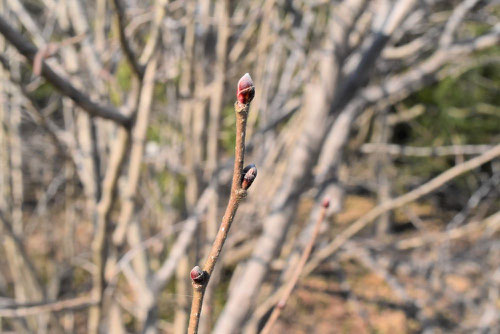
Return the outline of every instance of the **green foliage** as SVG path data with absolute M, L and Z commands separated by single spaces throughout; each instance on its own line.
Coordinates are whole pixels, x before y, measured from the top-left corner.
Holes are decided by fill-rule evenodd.
M 163 126 L 158 123 L 151 123 L 147 129 L 146 137 L 148 142 L 151 141 L 158 143 L 161 143 L 161 131 L 163 131 L 164 126 Z
M 490 143 L 494 137 L 499 134 L 500 124 L 500 96 L 494 83 L 500 81 L 500 69 L 485 67 L 472 70 L 457 78 L 448 78 L 432 86 L 422 90 L 410 99 L 424 104 L 427 111 L 416 120 L 416 124 L 412 129 L 412 141 L 419 145 L 439 145 L 456 144 L 457 139 L 461 144 L 477 144 Z M 484 79 L 493 85 L 486 88 L 477 82 Z M 493 112 L 484 112 L 490 106 Z
M 154 101 L 157 103 L 165 104 L 167 103 L 166 94 L 166 84 L 164 83 L 156 83 L 154 87 L 153 100 Z
M 129 91 L 131 86 L 132 70 L 126 59 L 122 59 L 118 65 L 116 72 L 116 76 L 118 84 L 123 91 Z
M 131 87 L 132 71 L 128 63 L 124 58 L 117 64 L 116 75 L 116 80 L 118 84 L 118 88 L 114 85 L 109 85 L 109 97 L 111 101 L 114 105 L 119 106 L 123 103 L 122 99 L 124 92 L 129 91 Z
M 417 146 L 462 145 L 469 144 L 493 144 L 498 142 L 500 134 L 500 84 L 500 65 L 494 61 L 481 63 L 481 59 L 494 55 L 498 55 L 500 48 L 496 47 L 475 56 L 475 64 L 458 75 L 447 78 L 414 94 L 405 100 L 404 104 L 408 107 L 417 104 L 422 104 L 425 108 L 426 112 L 403 127 L 406 135 L 393 138 L 394 143 Z M 434 159 L 425 164 L 417 163 L 421 158 L 408 158 L 412 162 L 408 165 L 418 166 L 418 172 L 427 173 L 445 168 L 454 162 L 444 158 Z
M 32 96 L 36 99 L 34 100 L 41 101 L 46 100 L 53 94 L 55 90 L 53 86 L 46 82 L 44 82 L 38 86 L 36 90 L 33 91 Z

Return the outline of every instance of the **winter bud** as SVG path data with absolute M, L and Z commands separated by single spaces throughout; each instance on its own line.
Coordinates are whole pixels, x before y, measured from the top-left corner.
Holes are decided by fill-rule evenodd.
M 247 73 L 243 76 L 242 76 L 238 83 L 237 90 L 237 99 L 240 104 L 245 105 L 249 104 L 252 100 L 254 98 L 255 92 L 255 88 L 252 79 L 248 73 Z
M 327 208 L 330 206 L 330 199 L 329 197 L 325 197 L 322 202 L 322 207 Z
M 191 269 L 190 276 L 193 282 L 196 283 L 200 284 L 203 283 L 204 277 L 205 274 L 199 266 L 195 266 L 192 270 Z
M 242 172 L 242 176 L 241 185 L 242 189 L 247 190 L 251 185 L 255 179 L 257 175 L 257 169 L 255 165 L 256 164 L 250 164 L 244 168 Z

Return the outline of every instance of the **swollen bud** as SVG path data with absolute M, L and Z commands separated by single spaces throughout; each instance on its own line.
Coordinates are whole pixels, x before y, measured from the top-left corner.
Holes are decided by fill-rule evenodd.
M 252 79 L 248 73 L 245 74 L 245 75 L 241 77 L 238 83 L 237 90 L 237 101 L 243 105 L 246 105 L 250 103 L 254 97 L 255 93 L 255 88 Z
M 330 205 L 330 199 L 329 197 L 325 197 L 322 202 L 322 207 L 326 208 L 325 209 L 329 207 Z
M 196 266 L 191 270 L 190 275 L 190 276 L 193 282 L 198 284 L 203 283 L 204 277 L 204 273 L 200 267 L 198 266 Z
M 257 175 L 257 169 L 255 165 L 256 164 L 250 164 L 244 168 L 242 172 L 242 176 L 241 185 L 242 189 L 247 190 L 251 185 L 255 179 Z

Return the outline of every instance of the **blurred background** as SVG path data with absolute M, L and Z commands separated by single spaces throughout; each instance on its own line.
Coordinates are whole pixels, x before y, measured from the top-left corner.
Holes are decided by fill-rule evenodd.
M 185 333 L 192 295 L 189 272 L 193 266 L 204 262 L 229 198 L 234 152 L 235 128 L 234 103 L 238 79 L 248 71 L 257 91 L 248 116 L 246 164 L 256 163 L 259 175 L 240 207 L 206 293 L 199 333 L 256 333 L 262 328 L 309 239 L 324 197 L 332 201 L 311 256 L 273 332 L 280 333 L 500 333 L 500 1 L 459 0 L 265 0 L 243 1 L 215 0 L 0 0 L 0 333 Z

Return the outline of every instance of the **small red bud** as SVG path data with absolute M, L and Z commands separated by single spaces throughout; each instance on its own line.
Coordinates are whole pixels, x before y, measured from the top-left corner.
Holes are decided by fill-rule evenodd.
M 204 273 L 200 267 L 198 266 L 196 266 L 191 270 L 190 275 L 191 279 L 196 283 L 202 283 L 204 279 Z
M 326 197 L 327 198 L 324 198 L 322 202 L 322 206 L 325 208 L 328 208 L 330 205 L 330 198 Z
M 244 105 L 249 104 L 252 100 L 254 98 L 255 92 L 255 88 L 252 79 L 248 73 L 245 74 L 245 75 L 241 77 L 238 83 L 237 90 L 237 94 L 236 94 L 238 102 Z
M 255 179 L 257 175 L 257 169 L 255 165 L 256 164 L 250 164 L 244 168 L 242 172 L 243 177 L 242 175 L 241 185 L 244 190 L 247 190 L 251 185 Z

